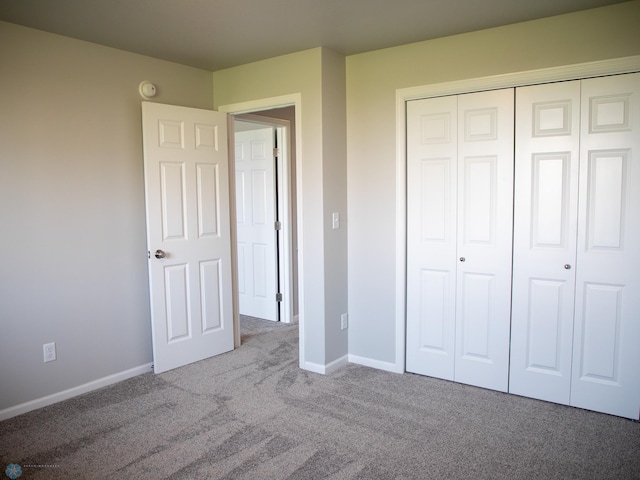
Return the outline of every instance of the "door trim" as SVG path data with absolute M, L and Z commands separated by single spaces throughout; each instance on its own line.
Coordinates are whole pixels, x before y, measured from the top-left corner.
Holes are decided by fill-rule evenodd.
M 302 97 L 300 93 L 292 94 L 218 106 L 218 110 L 230 114 L 229 122 L 233 123 L 232 115 L 257 113 L 261 111 L 285 107 L 293 106 L 295 110 L 295 160 L 296 176 L 295 181 L 298 186 L 302 184 L 302 142 L 301 111 Z M 298 313 L 299 335 L 299 365 L 305 365 L 304 337 L 304 313 L 303 250 L 303 212 L 301 208 L 303 191 L 296 187 L 297 219 L 297 249 Z M 240 345 L 240 333 L 238 308 L 234 312 L 234 327 L 236 347 Z M 237 305 L 238 294 L 237 289 L 237 263 L 234 267 L 235 277 L 233 286 L 234 294 L 234 305 Z M 237 256 L 237 251 L 234 246 L 233 242 L 237 241 L 235 228 L 232 221 L 232 241 L 233 255 Z M 235 170 L 235 162 L 230 167 L 230 171 Z M 235 189 L 235 177 L 230 187 Z M 235 216 L 235 202 L 232 212 Z M 293 315 L 290 320 L 294 321 Z M 291 256 L 295 253 L 291 251 Z
M 398 89 L 396 89 L 396 247 L 395 255 L 396 261 L 396 290 L 395 295 L 396 313 L 395 364 L 390 371 L 401 373 L 405 371 L 406 339 L 406 261 L 407 257 L 406 240 L 407 236 L 406 227 L 407 204 L 406 195 L 406 101 L 439 96 L 468 93 L 485 90 L 525 86 L 533 84 L 582 79 L 592 77 L 636 72 L 640 70 L 640 55 L 627 57 L 519 72 Z

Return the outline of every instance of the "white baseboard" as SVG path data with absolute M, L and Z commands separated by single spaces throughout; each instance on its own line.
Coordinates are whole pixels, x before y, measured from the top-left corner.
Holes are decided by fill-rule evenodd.
M 329 374 L 336 371 L 341 368 L 348 364 L 348 356 L 344 355 L 336 360 L 325 365 L 315 363 L 311 362 L 305 362 L 299 366 L 301 368 L 315 373 L 324 374 Z
M 404 373 L 404 369 L 394 363 L 384 362 L 366 357 L 362 357 L 350 354 L 348 357 L 349 362 L 373 368 L 390 372 L 395 373 Z
M 0 411 L 0 421 L 4 420 L 41 408 L 48 406 L 103 387 L 114 384 L 141 374 L 152 371 L 152 363 L 148 363 L 128 370 L 107 376 L 76 387 L 75 387 L 5 409 Z
M 330 363 L 326 365 L 325 369 L 325 373 L 328 374 L 332 373 L 345 366 L 348 364 L 348 355 L 345 355 L 341 357 Z
M 320 374 L 325 374 L 325 366 L 323 365 L 311 362 L 306 361 L 304 362 L 300 362 L 299 366 L 301 369 Z

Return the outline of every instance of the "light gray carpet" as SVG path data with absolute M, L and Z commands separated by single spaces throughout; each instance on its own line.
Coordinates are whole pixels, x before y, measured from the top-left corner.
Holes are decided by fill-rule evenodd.
M 151 373 L 33 412 L 0 423 L 0 468 L 12 463 L 23 465 L 23 478 L 34 479 L 303 479 L 627 479 L 640 478 L 640 424 L 629 420 L 409 374 L 398 375 L 351 364 L 332 375 L 322 376 L 298 369 L 297 326 L 265 324 L 255 319 L 244 319 L 243 345 L 235 351 L 160 375 Z

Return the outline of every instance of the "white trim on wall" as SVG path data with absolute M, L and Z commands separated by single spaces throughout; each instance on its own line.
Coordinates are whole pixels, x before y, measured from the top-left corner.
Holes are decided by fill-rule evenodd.
M 128 379 L 146 373 L 150 373 L 154 370 L 151 362 L 143 365 L 114 374 L 59 392 L 14 406 L 5 409 L 0 411 L 0 421 L 4 420 L 38 409 L 99 389 Z
M 628 57 L 527 71 L 406 88 L 396 90 L 396 299 L 396 353 L 394 371 L 405 372 L 406 324 L 406 171 L 406 102 L 410 100 L 504 88 L 517 87 L 545 83 L 635 72 L 640 71 L 640 55 Z
M 360 365 L 394 373 L 404 373 L 404 363 L 402 370 L 398 369 L 397 364 L 389 362 L 385 362 L 365 357 L 349 354 L 348 359 L 349 363 L 352 363 Z
M 349 362 L 349 355 L 345 355 L 325 365 L 323 365 L 311 362 L 305 362 L 305 370 L 324 375 L 330 374 L 346 366 Z

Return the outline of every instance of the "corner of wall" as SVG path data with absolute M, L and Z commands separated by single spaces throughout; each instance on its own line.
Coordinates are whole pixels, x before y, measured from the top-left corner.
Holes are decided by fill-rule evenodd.
M 322 52 L 322 156 L 323 206 L 325 255 L 324 260 L 325 282 L 325 364 L 330 365 L 340 365 L 340 359 L 346 359 L 348 354 L 348 328 L 342 328 L 341 316 L 348 313 L 348 300 L 347 235 L 348 229 L 347 206 L 346 115 L 346 56 L 323 47 Z

